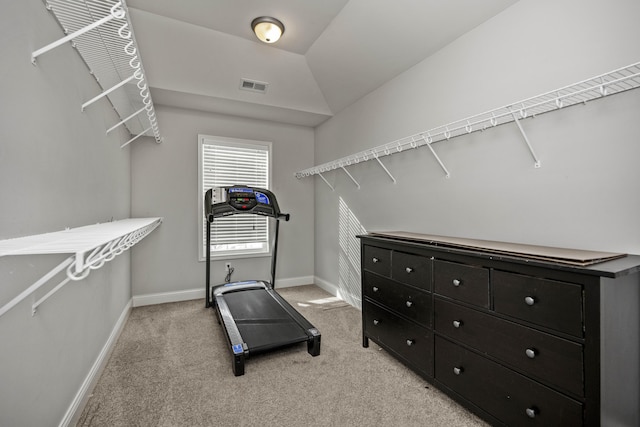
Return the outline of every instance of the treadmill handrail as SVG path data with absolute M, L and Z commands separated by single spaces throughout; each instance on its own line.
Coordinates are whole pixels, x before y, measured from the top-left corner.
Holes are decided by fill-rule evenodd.
M 268 198 L 269 204 L 272 210 L 267 210 L 264 203 L 258 203 L 252 210 L 242 211 L 237 210 L 225 201 L 218 203 L 212 204 L 213 196 L 213 188 L 208 189 L 205 193 L 204 202 L 204 212 L 206 220 L 206 243 L 205 247 L 206 257 L 206 277 L 205 281 L 206 303 L 206 307 L 210 307 L 213 302 L 213 295 L 211 295 L 211 252 L 210 248 L 211 244 L 211 225 L 215 218 L 238 214 L 248 214 L 261 215 L 271 217 L 276 220 L 272 246 L 271 259 L 271 280 L 269 284 L 271 288 L 275 288 L 275 278 L 278 246 L 279 224 L 282 219 L 289 222 L 290 214 L 280 212 L 279 206 L 275 195 L 270 190 L 254 187 L 235 185 L 234 186 L 224 187 L 226 193 L 230 188 L 245 189 L 249 192 L 256 192 L 261 193 Z M 263 207 L 262 211 L 258 208 Z M 215 212 L 213 208 L 217 208 Z

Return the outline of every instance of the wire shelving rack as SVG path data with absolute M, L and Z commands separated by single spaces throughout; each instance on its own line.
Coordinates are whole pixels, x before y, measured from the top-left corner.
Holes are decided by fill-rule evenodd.
M 574 105 L 594 100 L 640 87 L 640 62 L 632 64 L 585 80 L 498 108 L 458 120 L 381 145 L 294 173 L 297 179 L 317 175 L 333 190 L 334 188 L 323 175 L 323 173 L 339 169 L 343 170 L 359 189 L 360 185 L 346 167 L 371 160 L 377 161 L 392 181 L 397 181 L 380 159 L 383 157 L 426 146 L 431 152 L 448 178 L 451 174 L 432 146 L 438 142 L 447 141 L 460 136 L 514 122 L 521 133 L 534 161 L 534 166 L 538 168 L 541 163 L 520 122 L 524 119 L 559 110 Z
M 45 7 L 51 12 L 62 28 L 66 36 L 35 51 L 31 55 L 32 63 L 37 66 L 37 58 L 55 48 L 68 42 L 75 48 L 103 91 L 82 104 L 81 110 L 85 111 L 93 103 L 105 97 L 109 100 L 121 120 L 105 131 L 109 133 L 123 124 L 133 137 L 120 147 L 126 146 L 141 136 L 153 136 L 158 143 L 162 142 L 154 107 L 144 69 L 125 1 L 107 0 L 44 0 Z
M 0 241 L 0 257 L 5 256 L 49 254 L 71 254 L 70 256 L 22 292 L 0 308 L 0 317 L 55 277 L 64 270 L 66 276 L 61 282 L 32 304 L 32 314 L 35 314 L 38 307 L 70 281 L 79 281 L 87 277 L 92 270 L 98 269 L 139 242 L 161 224 L 163 218 L 133 218 L 53 232 Z

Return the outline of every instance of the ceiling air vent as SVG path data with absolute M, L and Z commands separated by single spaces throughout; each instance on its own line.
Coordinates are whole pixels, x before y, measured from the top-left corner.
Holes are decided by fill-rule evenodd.
M 268 87 L 268 83 L 251 80 L 242 78 L 241 80 L 240 89 L 260 93 L 266 93 L 267 87 Z

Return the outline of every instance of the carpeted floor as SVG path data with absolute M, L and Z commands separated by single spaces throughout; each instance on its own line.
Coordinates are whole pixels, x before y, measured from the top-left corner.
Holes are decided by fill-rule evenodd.
M 361 312 L 330 295 L 315 285 L 277 290 L 322 333 L 321 355 L 313 358 L 307 353 L 305 344 L 253 357 L 247 361 L 245 376 L 234 377 L 223 333 L 212 309 L 204 308 L 204 300 L 199 300 L 134 308 L 108 363 L 83 412 L 77 426 L 341 426 L 487 426 L 484 422 L 468 412 L 372 343 L 366 349 L 361 346 Z

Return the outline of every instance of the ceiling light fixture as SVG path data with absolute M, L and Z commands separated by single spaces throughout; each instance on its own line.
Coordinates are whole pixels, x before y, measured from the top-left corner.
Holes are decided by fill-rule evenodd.
M 254 19 L 250 26 L 260 41 L 267 43 L 274 43 L 278 41 L 284 32 L 284 25 L 278 20 L 272 17 L 263 16 Z

